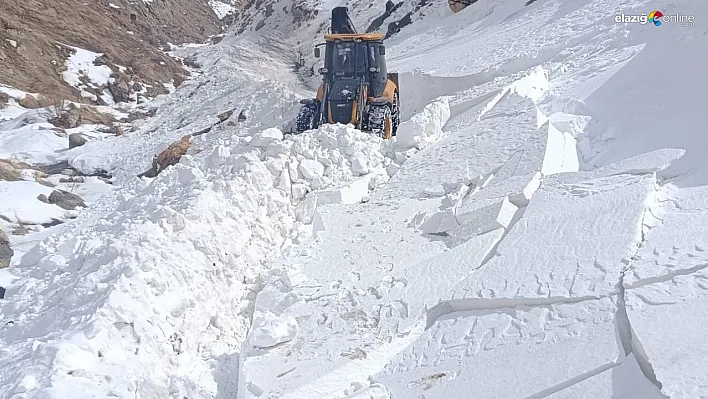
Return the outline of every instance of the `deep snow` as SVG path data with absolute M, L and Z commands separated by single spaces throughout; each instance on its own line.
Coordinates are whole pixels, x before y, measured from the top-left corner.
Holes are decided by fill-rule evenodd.
M 48 136 L 27 147 L 12 137 L 43 126 L 41 116 L 10 106 L 0 130 L 0 140 L 16 140 L 1 152 L 33 162 L 64 161 L 83 171 L 109 170 L 118 189 L 86 188 L 92 207 L 54 233 L 34 236 L 44 240 L 14 258 L 0 313 L 0 398 L 387 398 L 696 398 L 708 396 L 705 324 L 708 199 L 703 155 L 705 80 L 700 72 L 708 39 L 708 7 L 697 1 L 535 1 L 481 1 L 453 16 L 443 1 L 432 2 L 412 16 L 415 22 L 387 41 L 390 69 L 400 71 L 405 120 L 396 139 L 387 142 L 344 126 L 328 126 L 294 137 L 283 133 L 297 110 L 297 99 L 312 95 L 302 78 L 289 71 L 299 45 L 305 53 L 328 15 L 323 11 L 311 25 L 289 30 L 279 1 L 265 26 L 277 32 L 228 35 L 220 44 L 174 49 L 175 56 L 194 56 L 204 69 L 174 92 L 143 107 L 158 107 L 156 115 L 125 136 L 99 139 L 67 152 Z M 154 179 L 137 179 L 154 154 L 184 135 L 215 124 L 217 113 L 236 109 L 230 120 L 195 138 L 189 155 Z M 652 11 L 695 15 L 695 26 L 615 24 L 614 15 Z M 354 19 L 361 29 L 382 10 L 354 5 Z M 0 210 L 13 216 L 26 211 L 14 195 L 4 201 L 0 187 Z M 27 198 L 42 190 L 36 182 L 22 181 Z M 29 208 L 34 217 L 52 217 L 55 209 Z M 236 122 L 239 110 L 246 110 L 247 122 Z M 318 4 L 325 11 L 338 2 Z

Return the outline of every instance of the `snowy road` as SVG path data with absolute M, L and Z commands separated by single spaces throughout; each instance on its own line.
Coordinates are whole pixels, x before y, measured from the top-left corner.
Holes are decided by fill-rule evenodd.
M 683 399 L 708 397 L 708 359 L 705 335 L 708 264 L 708 192 L 704 146 L 706 81 L 701 74 L 708 34 L 708 6 L 698 1 L 536 1 L 482 1 L 452 16 L 443 2 L 425 9 L 427 14 L 387 41 L 390 67 L 401 72 L 404 121 L 396 139 L 387 142 L 343 126 L 328 126 L 292 138 L 280 132 L 294 114 L 298 99 L 311 94 L 289 70 L 297 42 L 310 43 L 317 24 L 290 32 L 288 38 L 250 33 L 212 45 L 177 50 L 180 56 L 195 55 L 205 73 L 158 102 L 158 112 L 133 135 L 94 142 L 60 155 L 77 168 L 111 170 L 121 191 L 103 197 L 62 234 L 47 238 L 13 266 L 18 279 L 9 289 L 0 314 L 0 398 L 118 398 L 318 399 L 451 398 L 506 399 L 574 398 Z M 216 115 L 230 109 L 246 109 L 247 123 L 219 126 L 195 140 L 188 156 L 150 182 L 134 178 L 166 144 L 212 124 Z M 652 8 L 695 15 L 694 27 L 617 24 L 615 14 L 649 12 Z M 363 8 L 354 15 L 358 25 L 371 19 L 373 11 Z M 660 57 L 671 48 L 675 57 Z

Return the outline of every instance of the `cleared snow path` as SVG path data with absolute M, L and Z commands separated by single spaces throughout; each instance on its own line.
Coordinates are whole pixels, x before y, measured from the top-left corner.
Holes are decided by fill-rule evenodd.
M 691 310 L 703 299 L 704 234 L 691 229 L 683 234 L 699 235 L 698 246 L 674 244 L 682 226 L 699 224 L 705 207 L 698 190 L 682 203 L 665 171 L 687 151 L 669 148 L 617 158 L 596 167 L 587 162 L 612 149 L 614 133 L 605 114 L 583 102 L 597 91 L 626 90 L 614 77 L 644 50 L 637 31 L 613 22 L 614 14 L 629 11 L 616 1 L 591 2 L 537 2 L 531 19 L 512 2 L 478 3 L 427 32 L 392 38 L 391 63 L 402 70 L 402 89 L 412 92 L 407 117 L 425 127 L 426 115 L 440 114 L 431 105 L 443 100 L 449 107 L 444 128 L 429 139 L 400 137 L 388 147 L 391 158 L 406 162 L 394 169 L 391 180 L 376 190 L 367 203 L 356 205 L 323 205 L 316 207 L 313 225 L 314 239 L 299 246 L 283 258 L 257 302 L 256 312 L 297 321 L 297 333 L 285 344 L 265 348 L 247 344 L 243 351 L 239 398 L 353 398 L 358 397 L 427 398 L 473 397 L 486 398 L 665 398 L 707 394 L 701 370 L 706 370 L 698 329 L 705 312 Z M 667 346 L 660 341 L 687 334 L 686 344 Z M 651 333 L 657 318 L 665 318 L 667 327 Z M 680 285 L 679 295 L 673 299 L 670 286 Z M 674 229 L 664 225 L 677 215 Z M 673 365 L 672 355 L 687 360 Z

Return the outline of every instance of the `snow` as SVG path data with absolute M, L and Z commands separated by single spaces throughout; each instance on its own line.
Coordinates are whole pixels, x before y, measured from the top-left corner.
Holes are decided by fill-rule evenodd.
M 49 187 L 45 186 L 33 181 L 0 181 L 0 216 L 12 222 L 19 222 L 27 224 L 39 224 L 52 222 L 52 219 L 63 219 L 66 211 L 55 205 L 48 204 L 40 201 L 36 198 L 42 194 L 48 197 L 53 190 Z
M 210 0 L 209 5 L 214 11 L 214 12 L 220 20 L 227 15 L 235 11 L 235 8 L 231 5 L 227 3 L 220 1 L 214 0 Z
M 44 164 L 53 162 L 57 157 L 53 154 L 60 150 L 68 147 L 68 143 L 67 138 L 58 136 L 56 133 L 48 128 L 42 130 L 35 128 L 26 129 L 16 129 L 2 132 L 0 136 L 0 157 L 5 158 L 13 157 L 21 160 Z
M 20 99 L 24 98 L 27 93 L 23 91 L 7 86 L 3 85 L 2 85 L 0 85 L 0 92 L 7 94 L 8 96 L 19 100 Z
M 0 397 L 142 397 L 331 399 L 344 398 L 650 398 L 692 398 L 708 396 L 704 334 L 708 238 L 703 125 L 705 26 L 617 24 L 613 15 L 645 12 L 649 7 L 708 19 L 708 7 L 698 3 L 593 1 L 479 2 L 454 15 L 443 0 L 417 8 L 407 1 L 382 27 L 410 12 L 412 23 L 387 40 L 388 68 L 400 73 L 403 118 L 397 137 L 386 141 L 344 125 L 325 126 L 299 135 L 288 134 L 301 98 L 312 96 L 308 82 L 290 71 L 298 49 L 309 49 L 330 9 L 338 0 L 309 4 L 318 11 L 312 23 L 294 26 L 288 1 L 270 1 L 245 9 L 236 19 L 252 21 L 243 34 L 227 34 L 219 44 L 171 47 L 174 56 L 194 56 L 204 72 L 143 107 L 158 111 L 122 137 L 101 137 L 73 150 L 50 140 L 41 115 L 9 105 L 0 128 L 3 156 L 40 161 L 64 161 L 84 172 L 103 170 L 114 176 L 112 188 L 93 178 L 75 188 L 91 204 L 76 220 L 11 241 L 20 254 L 0 279 L 7 291 L 1 310 Z M 62 209 L 35 200 L 52 189 L 31 181 L 1 182 L 0 213 L 8 219 L 64 217 Z M 154 179 L 136 177 L 167 144 L 210 127 L 210 132 L 194 136 L 188 154 Z M 360 29 L 382 13 L 383 3 L 368 7 L 358 0 L 349 5 Z M 219 123 L 216 115 L 231 110 L 249 115 L 245 123 Z M 72 185 L 48 178 L 64 190 Z
M 108 66 L 104 65 L 94 65 L 95 59 L 103 54 L 89 51 L 81 48 L 65 45 L 63 45 L 75 51 L 67 60 L 66 65 L 67 70 L 63 72 L 64 80 L 70 85 L 79 89 L 87 85 L 79 79 L 84 75 L 94 87 L 107 85 L 112 72 Z

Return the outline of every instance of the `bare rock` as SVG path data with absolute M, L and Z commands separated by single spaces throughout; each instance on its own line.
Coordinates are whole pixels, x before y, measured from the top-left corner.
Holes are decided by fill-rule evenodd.
M 21 173 L 21 169 L 31 169 L 32 167 L 28 164 L 19 161 L 11 160 L 0 159 L 0 181 L 17 181 L 22 180 Z
M 61 183 L 84 183 L 85 181 L 83 176 L 71 176 L 73 177 L 60 178 L 59 181 Z
M 130 83 L 130 77 L 123 73 L 114 74 L 114 82 L 108 84 L 108 89 L 113 98 L 115 102 L 128 102 L 131 100 L 130 97 L 132 86 Z
M 475 3 L 478 0 L 448 0 L 448 3 L 453 13 L 456 13 L 464 9 L 468 6 Z
M 87 141 L 85 137 L 78 133 L 74 133 L 70 135 L 69 136 L 69 149 L 81 146 L 83 146 Z
M 48 203 L 56 205 L 67 210 L 73 210 L 79 207 L 86 207 L 86 206 L 82 198 L 75 194 L 60 190 L 54 190 L 48 198 Z
M 12 234 L 13 235 L 18 235 L 23 236 L 29 233 L 29 230 L 26 225 L 22 224 L 20 224 L 13 229 Z
M 0 269 L 9 267 L 11 259 L 14 253 L 10 245 L 9 240 L 6 234 L 3 230 L 0 230 Z
M 60 128 L 69 129 L 77 127 L 83 124 L 94 124 L 111 125 L 114 120 L 113 116 L 109 114 L 99 112 L 94 107 L 86 105 L 79 107 L 73 104 L 69 104 L 68 110 L 62 112 L 57 116 L 49 120 L 49 122 Z
M 6 93 L 2 92 L 0 92 L 0 109 L 5 108 L 9 101 L 9 97 Z
M 144 176 L 150 178 L 156 177 L 159 173 L 168 167 L 177 164 L 181 158 L 181 156 L 186 154 L 191 144 L 191 135 L 186 135 L 179 141 L 171 144 L 163 151 L 153 159 L 152 167 L 147 171 L 137 176 L 142 177 Z
M 32 109 L 42 108 L 52 106 L 54 101 L 45 96 L 41 95 L 34 96 L 36 95 L 27 94 L 17 103 L 21 106 L 25 108 Z
M 218 120 L 219 118 L 219 123 L 222 123 L 230 118 L 233 113 L 234 113 L 235 109 L 232 109 L 221 113 L 217 115 Z

